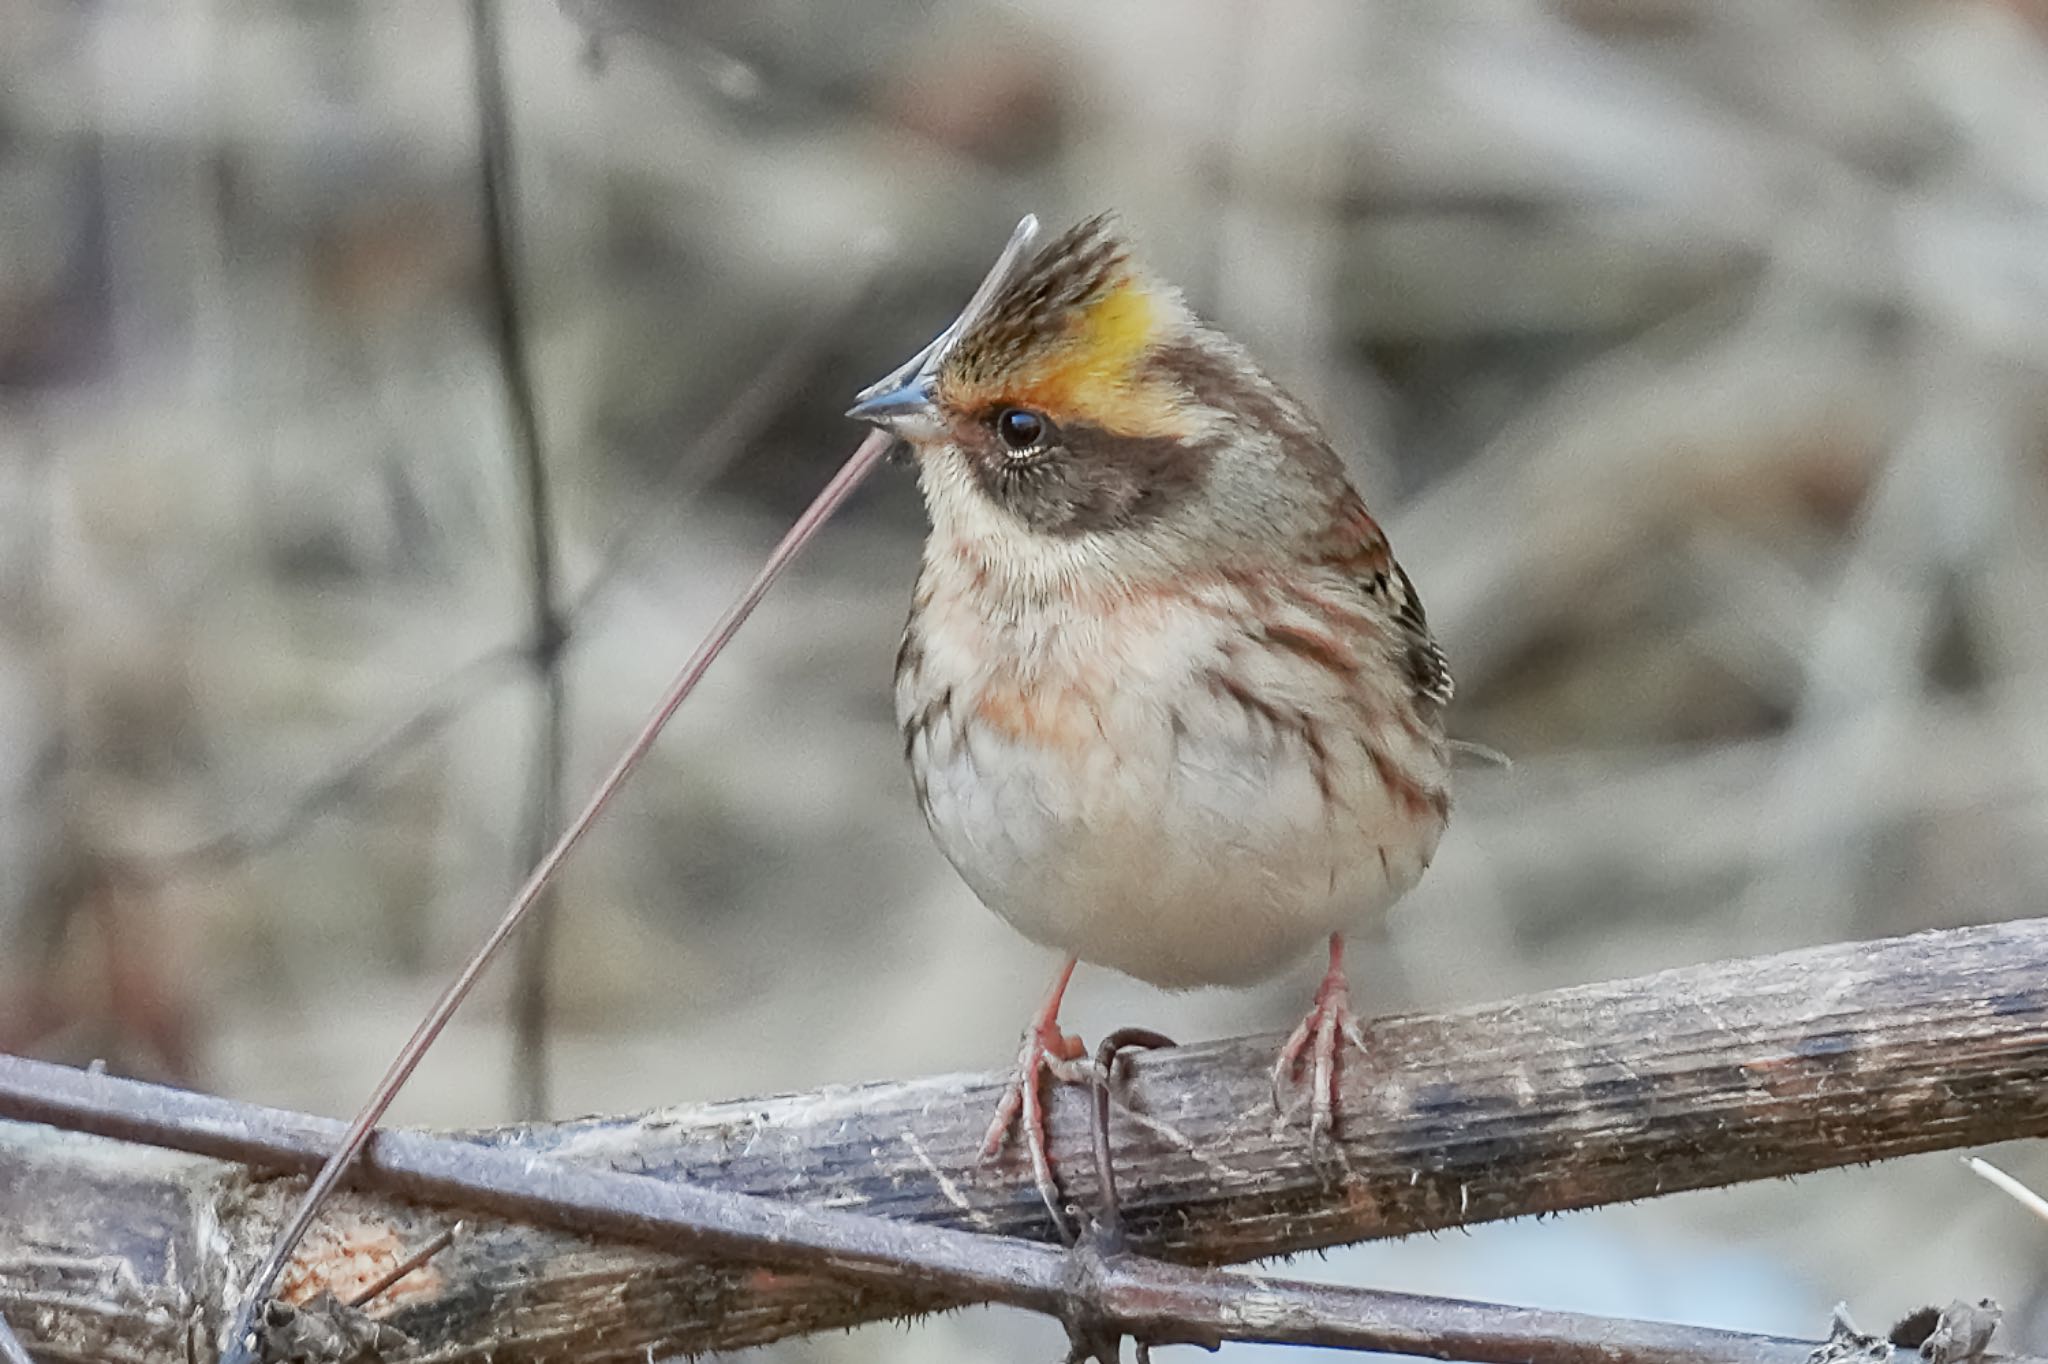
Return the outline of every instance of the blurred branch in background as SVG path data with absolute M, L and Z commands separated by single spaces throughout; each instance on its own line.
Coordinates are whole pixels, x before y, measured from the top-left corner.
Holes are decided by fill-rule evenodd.
M 1131 1058 L 1112 1153 L 1130 1245 L 1145 1254 L 1208 1265 L 2048 1133 L 2048 919 L 1751 959 L 1536 995 L 1462 1013 L 1378 1020 L 1369 1031 L 1370 1061 L 1347 1069 L 1342 1135 L 1319 1153 L 1269 1109 L 1270 1037 L 1186 1047 Z M 1002 1238 L 1053 1236 L 1028 1171 L 978 1161 L 979 1137 L 1003 1077 L 949 1077 L 513 1129 L 462 1139 L 384 1132 L 282 1281 L 286 1308 L 351 1297 L 440 1235 L 452 1213 L 471 1225 L 459 1242 L 384 1297 L 371 1325 L 402 1333 L 385 1357 L 617 1360 L 725 1348 L 984 1299 L 1058 1311 L 1061 1257 Z M 0 1265 L 0 1312 L 36 1304 L 35 1337 L 64 1355 L 89 1354 L 96 1334 L 178 1303 L 175 1318 L 136 1332 L 130 1358 L 150 1364 L 197 1333 L 210 1341 L 299 1184 L 272 1176 L 317 1167 L 336 1142 L 340 1124 L 20 1060 L 1 1060 L 0 1211 L 36 1251 Z M 1065 1190 L 1084 1211 L 1101 1201 L 1087 1152 L 1088 1093 L 1059 1089 L 1051 1123 Z M 1284 1304 L 1263 1317 L 1257 1282 L 1180 1279 L 1188 1297 L 1234 1313 L 1242 1338 L 1289 1339 Z M 171 1282 L 135 1271 L 51 1279 L 54 1266 L 114 1261 L 178 1266 Z M 1151 1298 L 1150 1337 L 1201 1340 L 1208 1317 L 1174 1335 L 1171 1306 Z M 97 1138 L 182 1150 L 207 1160 L 181 1163 Z M 1142 1282 L 1109 1318 L 1130 1327 Z
M 548 464 L 524 323 L 513 137 L 497 18 L 499 0 L 471 0 L 469 11 L 478 122 L 480 217 L 484 237 L 485 299 L 509 417 L 510 446 L 524 500 L 530 613 L 528 657 L 535 681 L 537 703 L 515 875 L 539 863 L 554 838 L 560 818 L 568 736 L 567 687 L 562 665 L 572 623 L 558 600 L 556 530 Z M 520 942 L 516 968 L 514 1027 L 516 1112 L 531 1119 L 548 1111 L 548 1059 L 549 967 L 560 900 L 559 887 L 546 889 Z

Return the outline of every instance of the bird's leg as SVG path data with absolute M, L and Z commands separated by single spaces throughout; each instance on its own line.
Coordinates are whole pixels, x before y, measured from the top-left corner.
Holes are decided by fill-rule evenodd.
M 1357 1020 L 1350 1007 L 1348 983 L 1343 966 L 1343 935 L 1332 933 L 1329 942 L 1329 964 L 1309 1011 L 1283 1044 L 1272 1074 L 1275 1109 L 1285 1111 L 1280 1095 L 1283 1085 L 1295 1078 L 1305 1058 L 1312 1062 L 1310 1142 L 1316 1143 L 1333 1131 L 1337 1096 L 1337 1058 L 1344 1041 L 1364 1052 L 1366 1045 Z
M 1057 1078 L 1071 1083 L 1084 1077 L 1081 1069 L 1074 1064 L 1086 1055 L 1081 1039 L 1063 1033 L 1058 1024 L 1058 1011 L 1078 959 L 1069 955 L 1055 979 L 1047 997 L 1025 1031 L 1016 1069 L 983 1142 L 982 1159 L 992 1159 L 1002 1151 L 1012 1126 L 1021 1116 L 1024 1138 L 1038 1187 L 1057 1223 L 1065 1227 L 1057 1186 L 1053 1181 L 1040 1076 L 1048 1070 Z

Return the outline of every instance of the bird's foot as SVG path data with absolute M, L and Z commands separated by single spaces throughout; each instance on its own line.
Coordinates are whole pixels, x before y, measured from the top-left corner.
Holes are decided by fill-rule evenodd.
M 1055 1223 L 1065 1235 L 1068 1230 L 1051 1164 L 1042 1079 L 1049 1072 L 1055 1079 L 1069 1083 L 1084 1082 L 1090 1075 L 1085 1046 L 1078 1037 L 1065 1033 L 1057 1023 L 1058 1008 L 1076 962 L 1069 958 L 1044 1004 L 1026 1029 L 1013 1074 L 984 1138 L 981 1155 L 984 1162 L 998 1157 L 1007 1144 L 1012 1127 L 1020 1124 L 1037 1187 Z
M 1287 1112 L 1282 1096 L 1283 1087 L 1295 1081 L 1305 1064 L 1309 1066 L 1310 1144 L 1317 1145 L 1334 1133 L 1338 1090 L 1338 1056 L 1346 1043 L 1362 1052 L 1367 1048 L 1358 1020 L 1350 1008 L 1348 983 L 1341 962 L 1341 945 L 1333 940 L 1330 966 L 1316 992 L 1312 1006 L 1282 1046 L 1271 1075 L 1275 1110 Z
M 1066 1229 L 1060 1194 L 1052 1173 L 1042 1078 L 1047 1074 L 1065 1083 L 1084 1083 L 1089 1075 L 1085 1046 L 1078 1037 L 1064 1033 L 1052 1019 L 1038 1019 L 1027 1030 L 1015 1070 L 985 1136 L 981 1153 L 983 1161 L 996 1159 L 1007 1145 L 1012 1128 L 1019 1125 L 1039 1192 L 1062 1231 Z

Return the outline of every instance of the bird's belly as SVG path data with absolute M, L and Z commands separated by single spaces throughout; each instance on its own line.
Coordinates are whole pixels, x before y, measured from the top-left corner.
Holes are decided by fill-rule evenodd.
M 1442 826 L 1441 811 L 1420 811 L 1389 793 L 1366 749 L 1370 736 L 1346 732 L 1313 736 L 1204 690 L 1175 688 L 1171 700 L 1141 691 L 1038 699 L 1027 724 L 1006 724 L 1003 705 L 964 704 L 914 737 L 912 759 L 928 820 L 942 849 L 985 904 L 1035 941 L 1166 987 L 1247 983 L 1279 972 L 1330 934 L 1371 919 L 1413 885 L 1432 855 Z

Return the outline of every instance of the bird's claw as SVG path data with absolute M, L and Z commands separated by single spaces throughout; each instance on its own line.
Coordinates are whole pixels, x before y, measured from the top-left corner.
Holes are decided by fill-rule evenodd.
M 1013 1075 L 984 1138 L 981 1150 L 982 1161 L 997 1159 L 1007 1144 L 1012 1126 L 1021 1123 L 1025 1145 L 1039 1192 L 1064 1237 L 1069 1234 L 1050 1160 L 1042 1077 L 1046 1073 L 1065 1083 L 1085 1083 L 1092 1072 L 1081 1039 L 1063 1032 L 1052 1020 L 1037 1020 L 1026 1032 Z
M 1296 1080 L 1305 1060 L 1311 1065 L 1309 1092 L 1311 1145 L 1318 1145 L 1334 1134 L 1338 1088 L 1338 1060 L 1343 1042 L 1363 1053 L 1367 1049 L 1362 1029 L 1349 1004 L 1348 984 L 1341 973 L 1333 969 L 1319 988 L 1311 1008 L 1283 1044 L 1271 1075 L 1273 1100 L 1276 1112 L 1288 1112 L 1282 1089 Z

